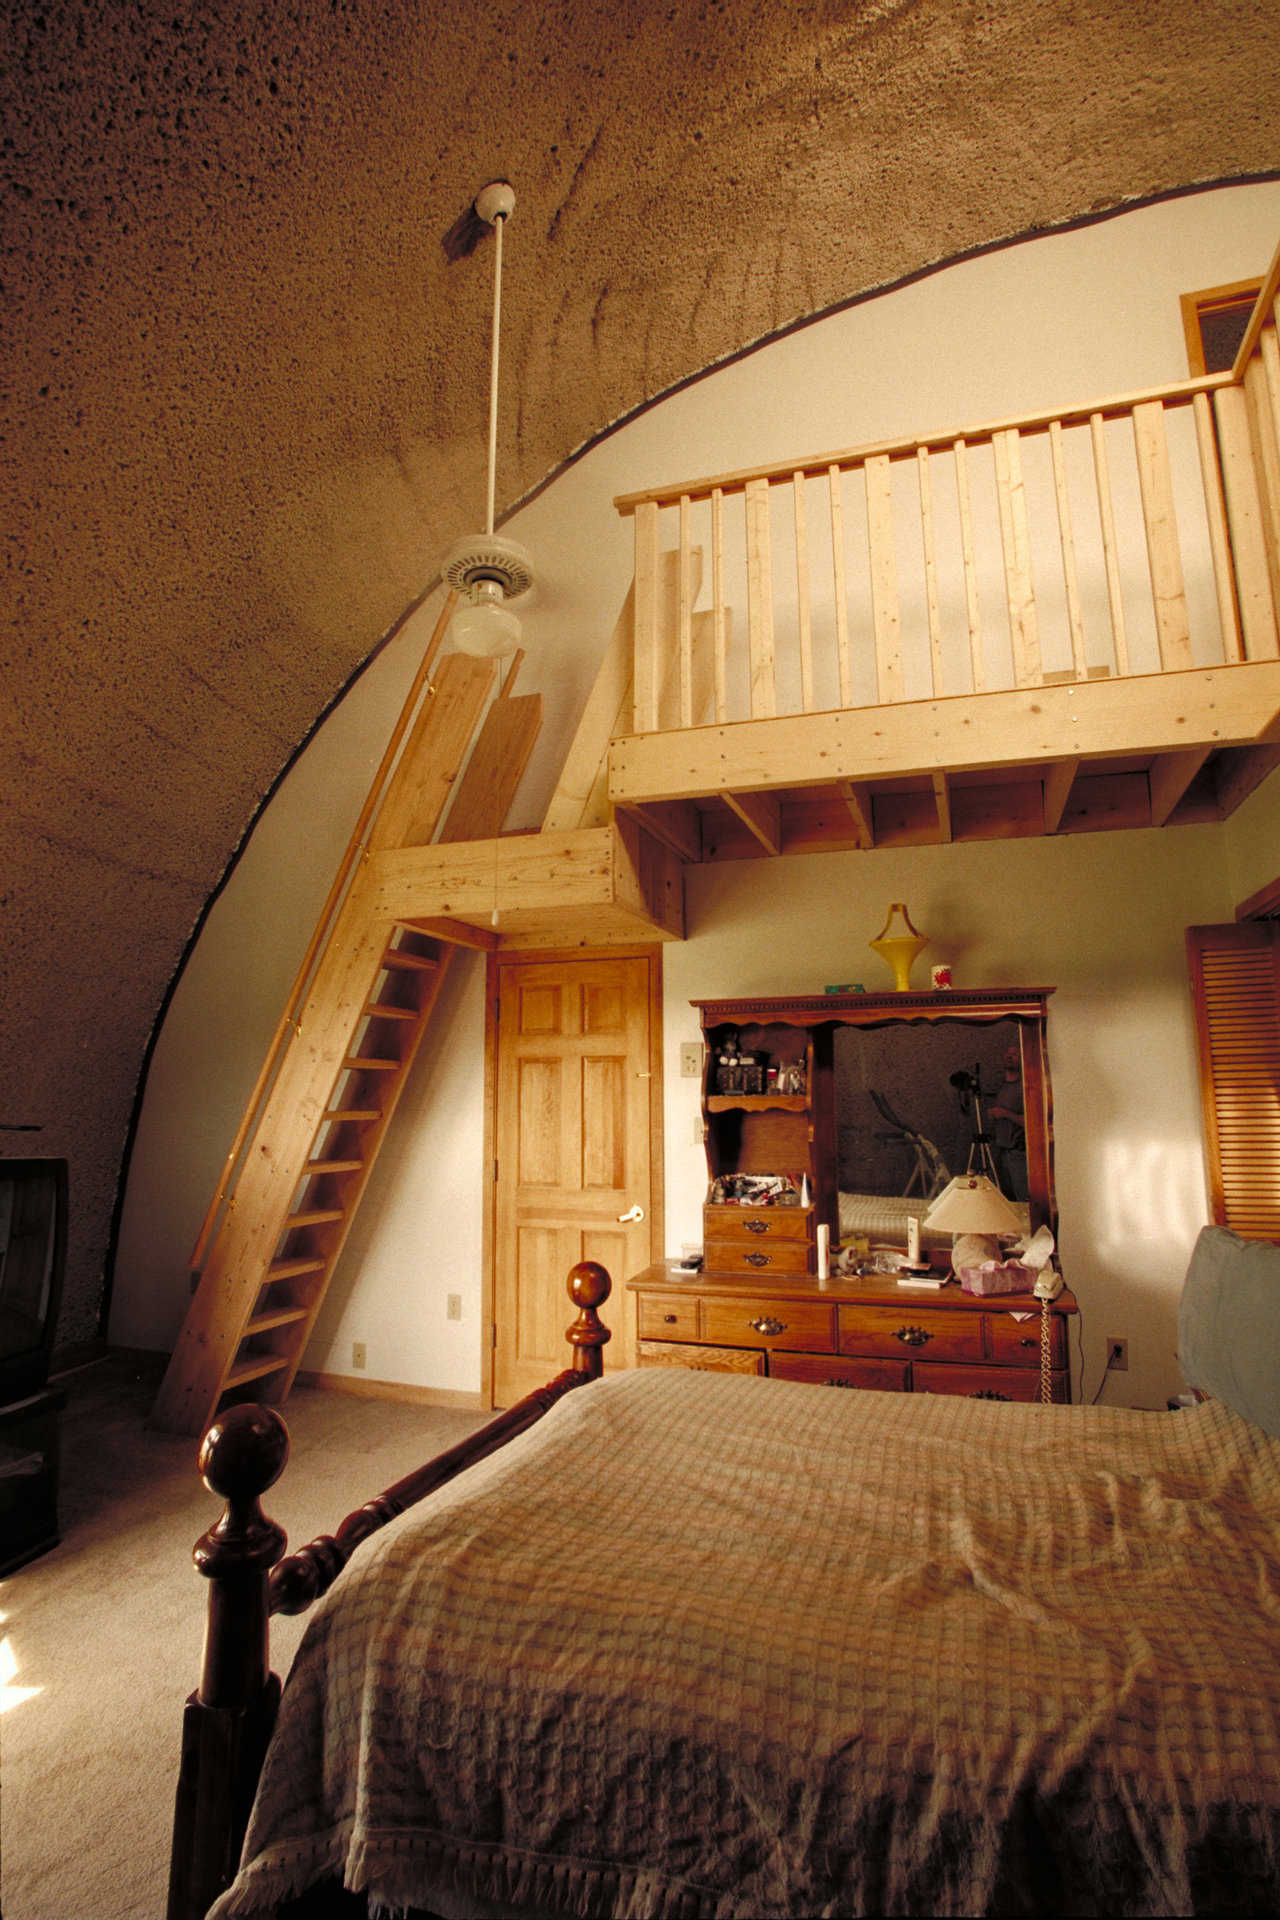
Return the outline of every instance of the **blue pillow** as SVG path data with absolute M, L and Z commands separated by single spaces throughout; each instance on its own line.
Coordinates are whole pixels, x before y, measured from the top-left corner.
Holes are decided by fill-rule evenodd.
M 1202 1228 L 1189 1265 L 1179 1309 L 1179 1361 L 1186 1380 L 1273 1435 L 1280 1438 L 1280 1245 L 1246 1240 L 1222 1227 Z

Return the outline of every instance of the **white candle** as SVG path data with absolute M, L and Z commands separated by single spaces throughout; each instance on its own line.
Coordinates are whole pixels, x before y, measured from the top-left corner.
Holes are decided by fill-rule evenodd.
M 907 1221 L 908 1235 L 907 1249 L 908 1263 L 913 1266 L 921 1265 L 920 1220 L 915 1216 L 910 1216 Z
M 817 1273 L 819 1279 L 824 1280 L 829 1278 L 830 1269 L 829 1262 L 829 1244 L 830 1230 L 827 1224 L 819 1224 L 816 1229 Z

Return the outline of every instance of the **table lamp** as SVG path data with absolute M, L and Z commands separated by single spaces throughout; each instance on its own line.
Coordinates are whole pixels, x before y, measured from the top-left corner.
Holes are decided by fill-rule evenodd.
M 952 1179 L 939 1195 L 924 1218 L 924 1226 L 953 1234 L 952 1263 L 956 1272 L 963 1266 L 979 1266 L 988 1261 L 1001 1259 L 998 1234 L 1022 1236 L 1026 1226 L 1011 1204 L 989 1178 L 983 1174 L 967 1173 Z

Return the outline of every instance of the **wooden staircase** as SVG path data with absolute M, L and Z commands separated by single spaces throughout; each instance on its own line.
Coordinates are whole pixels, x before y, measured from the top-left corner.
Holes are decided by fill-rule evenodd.
M 511 697 L 518 659 L 493 700 L 494 663 L 454 654 L 432 669 L 452 612 L 452 599 L 444 610 L 362 813 L 239 1130 L 191 1261 L 199 1282 L 150 1418 L 153 1427 L 200 1435 L 221 1405 L 247 1396 L 274 1404 L 286 1397 L 457 945 L 488 945 L 474 929 L 443 921 L 389 917 L 381 896 L 379 856 L 434 841 L 451 841 L 498 835 L 541 724 L 539 696 Z

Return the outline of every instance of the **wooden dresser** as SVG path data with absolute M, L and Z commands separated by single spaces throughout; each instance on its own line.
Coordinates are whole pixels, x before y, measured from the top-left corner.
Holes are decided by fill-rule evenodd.
M 651 1266 L 627 1282 L 637 1296 L 638 1364 L 743 1372 L 840 1387 L 940 1393 L 1015 1401 L 1034 1401 L 1040 1397 L 1041 1312 L 1030 1295 L 971 1296 L 952 1281 L 940 1292 L 902 1288 L 890 1277 L 818 1280 L 811 1275 L 769 1269 L 767 1279 L 752 1272 L 683 1274 L 672 1263 Z M 1074 1297 L 1064 1290 L 1050 1309 L 1050 1387 L 1054 1402 L 1071 1400 L 1067 1322 L 1078 1311 Z

